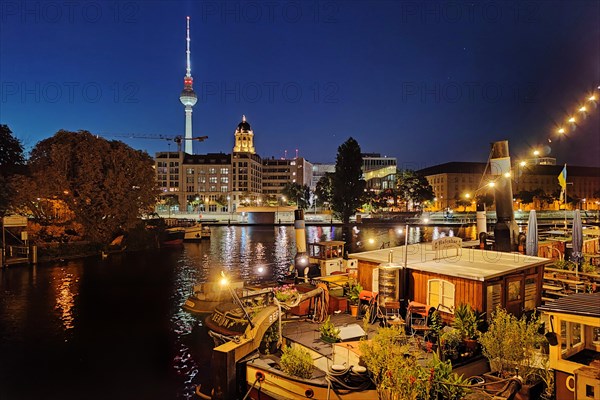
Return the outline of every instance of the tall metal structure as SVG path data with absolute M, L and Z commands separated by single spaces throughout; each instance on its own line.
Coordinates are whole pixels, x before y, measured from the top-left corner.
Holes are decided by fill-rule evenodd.
M 192 107 L 197 103 L 197 97 L 193 89 L 193 79 L 191 75 L 190 48 L 190 17 L 187 15 L 187 27 L 186 50 L 186 74 L 184 78 L 184 88 L 180 95 L 180 101 L 185 107 L 185 142 L 184 151 L 189 154 L 193 154 L 192 131 Z

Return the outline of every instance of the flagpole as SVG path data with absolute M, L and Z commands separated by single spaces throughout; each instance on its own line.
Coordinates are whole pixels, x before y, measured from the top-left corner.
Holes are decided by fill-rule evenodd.
M 568 226 L 567 221 L 567 207 L 568 203 L 567 190 L 567 185 L 565 181 L 564 193 L 564 197 L 565 213 L 565 220 L 564 218 L 565 224 L 565 236 L 567 233 Z

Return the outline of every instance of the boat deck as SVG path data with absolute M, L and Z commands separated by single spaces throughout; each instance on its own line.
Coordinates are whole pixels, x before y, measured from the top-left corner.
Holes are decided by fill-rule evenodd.
M 283 322 L 283 334 L 284 338 L 290 341 L 296 342 L 319 353 L 326 357 L 331 357 L 333 349 L 332 345 L 321 340 L 319 331 L 320 323 L 316 323 L 309 320 L 292 320 Z M 346 313 L 340 313 L 331 315 L 331 321 L 339 328 L 346 328 L 352 324 L 356 324 L 363 329 L 363 322 L 362 318 L 358 319 Z M 375 334 L 379 326 L 379 322 L 369 324 L 367 334 L 371 337 Z M 354 338 L 348 338 L 349 341 L 358 340 L 358 336 Z

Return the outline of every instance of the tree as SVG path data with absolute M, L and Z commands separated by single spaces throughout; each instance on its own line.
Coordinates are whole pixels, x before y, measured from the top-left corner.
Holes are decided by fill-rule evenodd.
M 469 199 L 457 198 L 459 199 L 455 199 L 456 205 L 458 207 L 463 207 L 463 212 L 465 212 L 467 207 L 471 205 L 471 201 L 467 200 Z
M 356 140 L 351 137 L 348 140 L 338 147 L 335 170 L 332 185 L 333 194 L 332 199 L 332 209 L 338 218 L 344 223 L 348 223 L 350 218 L 362 204 L 362 200 L 366 183 L 362 178 L 362 158 L 360 146 Z
M 306 185 L 301 185 L 295 182 L 289 182 L 283 187 L 282 194 L 286 197 L 288 202 L 295 203 L 299 209 L 307 209 L 310 204 L 310 188 Z
M 483 194 L 479 194 L 476 196 L 476 200 L 478 204 L 482 203 L 484 204 L 486 208 L 492 206 L 494 202 L 494 195 L 490 193 L 481 193 Z
M 521 204 L 529 204 L 533 203 L 534 197 L 534 193 L 530 191 L 522 190 L 515 195 L 516 200 L 517 198 Z
M 409 203 L 412 203 L 412 208 L 420 208 L 421 203 L 428 201 L 432 201 L 435 197 L 433 189 L 425 177 L 412 170 L 402 170 L 397 173 L 397 187 L 400 194 L 406 203 L 406 211 L 409 211 Z
M 315 193 L 318 197 L 319 204 L 327 203 L 331 204 L 332 199 L 333 195 L 333 173 L 325 173 L 325 175 L 319 179 L 316 185 Z
M 12 132 L 7 125 L 0 125 L 0 218 L 6 215 L 9 209 L 14 206 L 15 184 L 15 179 L 18 179 L 17 175 L 24 173 L 25 166 L 25 162 L 23 154 L 23 147 L 20 141 L 12 135 Z
M 86 131 L 72 132 L 60 130 L 52 137 L 39 142 L 32 151 L 30 161 L 31 178 L 39 192 L 35 195 L 53 201 L 62 201 L 74 214 L 74 219 L 83 226 L 85 237 L 93 241 L 102 242 L 110 241 L 118 232 L 126 231 L 137 225 L 139 216 L 152 211 L 156 201 L 155 179 L 152 158 L 145 152 L 135 150 L 120 141 L 110 141 L 97 137 Z
M 554 200 L 551 194 L 547 194 L 543 189 L 539 188 L 532 190 L 532 192 L 535 200 L 536 199 L 537 199 L 539 203 L 540 209 L 544 209 L 547 205 L 552 203 Z

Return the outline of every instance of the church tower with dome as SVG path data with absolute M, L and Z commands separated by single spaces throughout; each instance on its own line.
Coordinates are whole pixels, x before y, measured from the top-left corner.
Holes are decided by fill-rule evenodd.
M 244 114 L 242 120 L 238 125 L 234 133 L 234 139 L 235 141 L 231 157 L 232 167 L 232 193 L 234 210 L 241 206 L 261 206 L 262 205 L 262 160 L 255 150 L 254 143 L 254 133 Z
M 235 142 L 233 150 L 234 153 L 241 152 L 255 154 L 255 149 L 254 145 L 253 140 L 254 135 L 250 125 L 246 120 L 245 115 L 242 115 L 242 121 L 238 125 L 236 129 L 234 134 L 235 138 Z

